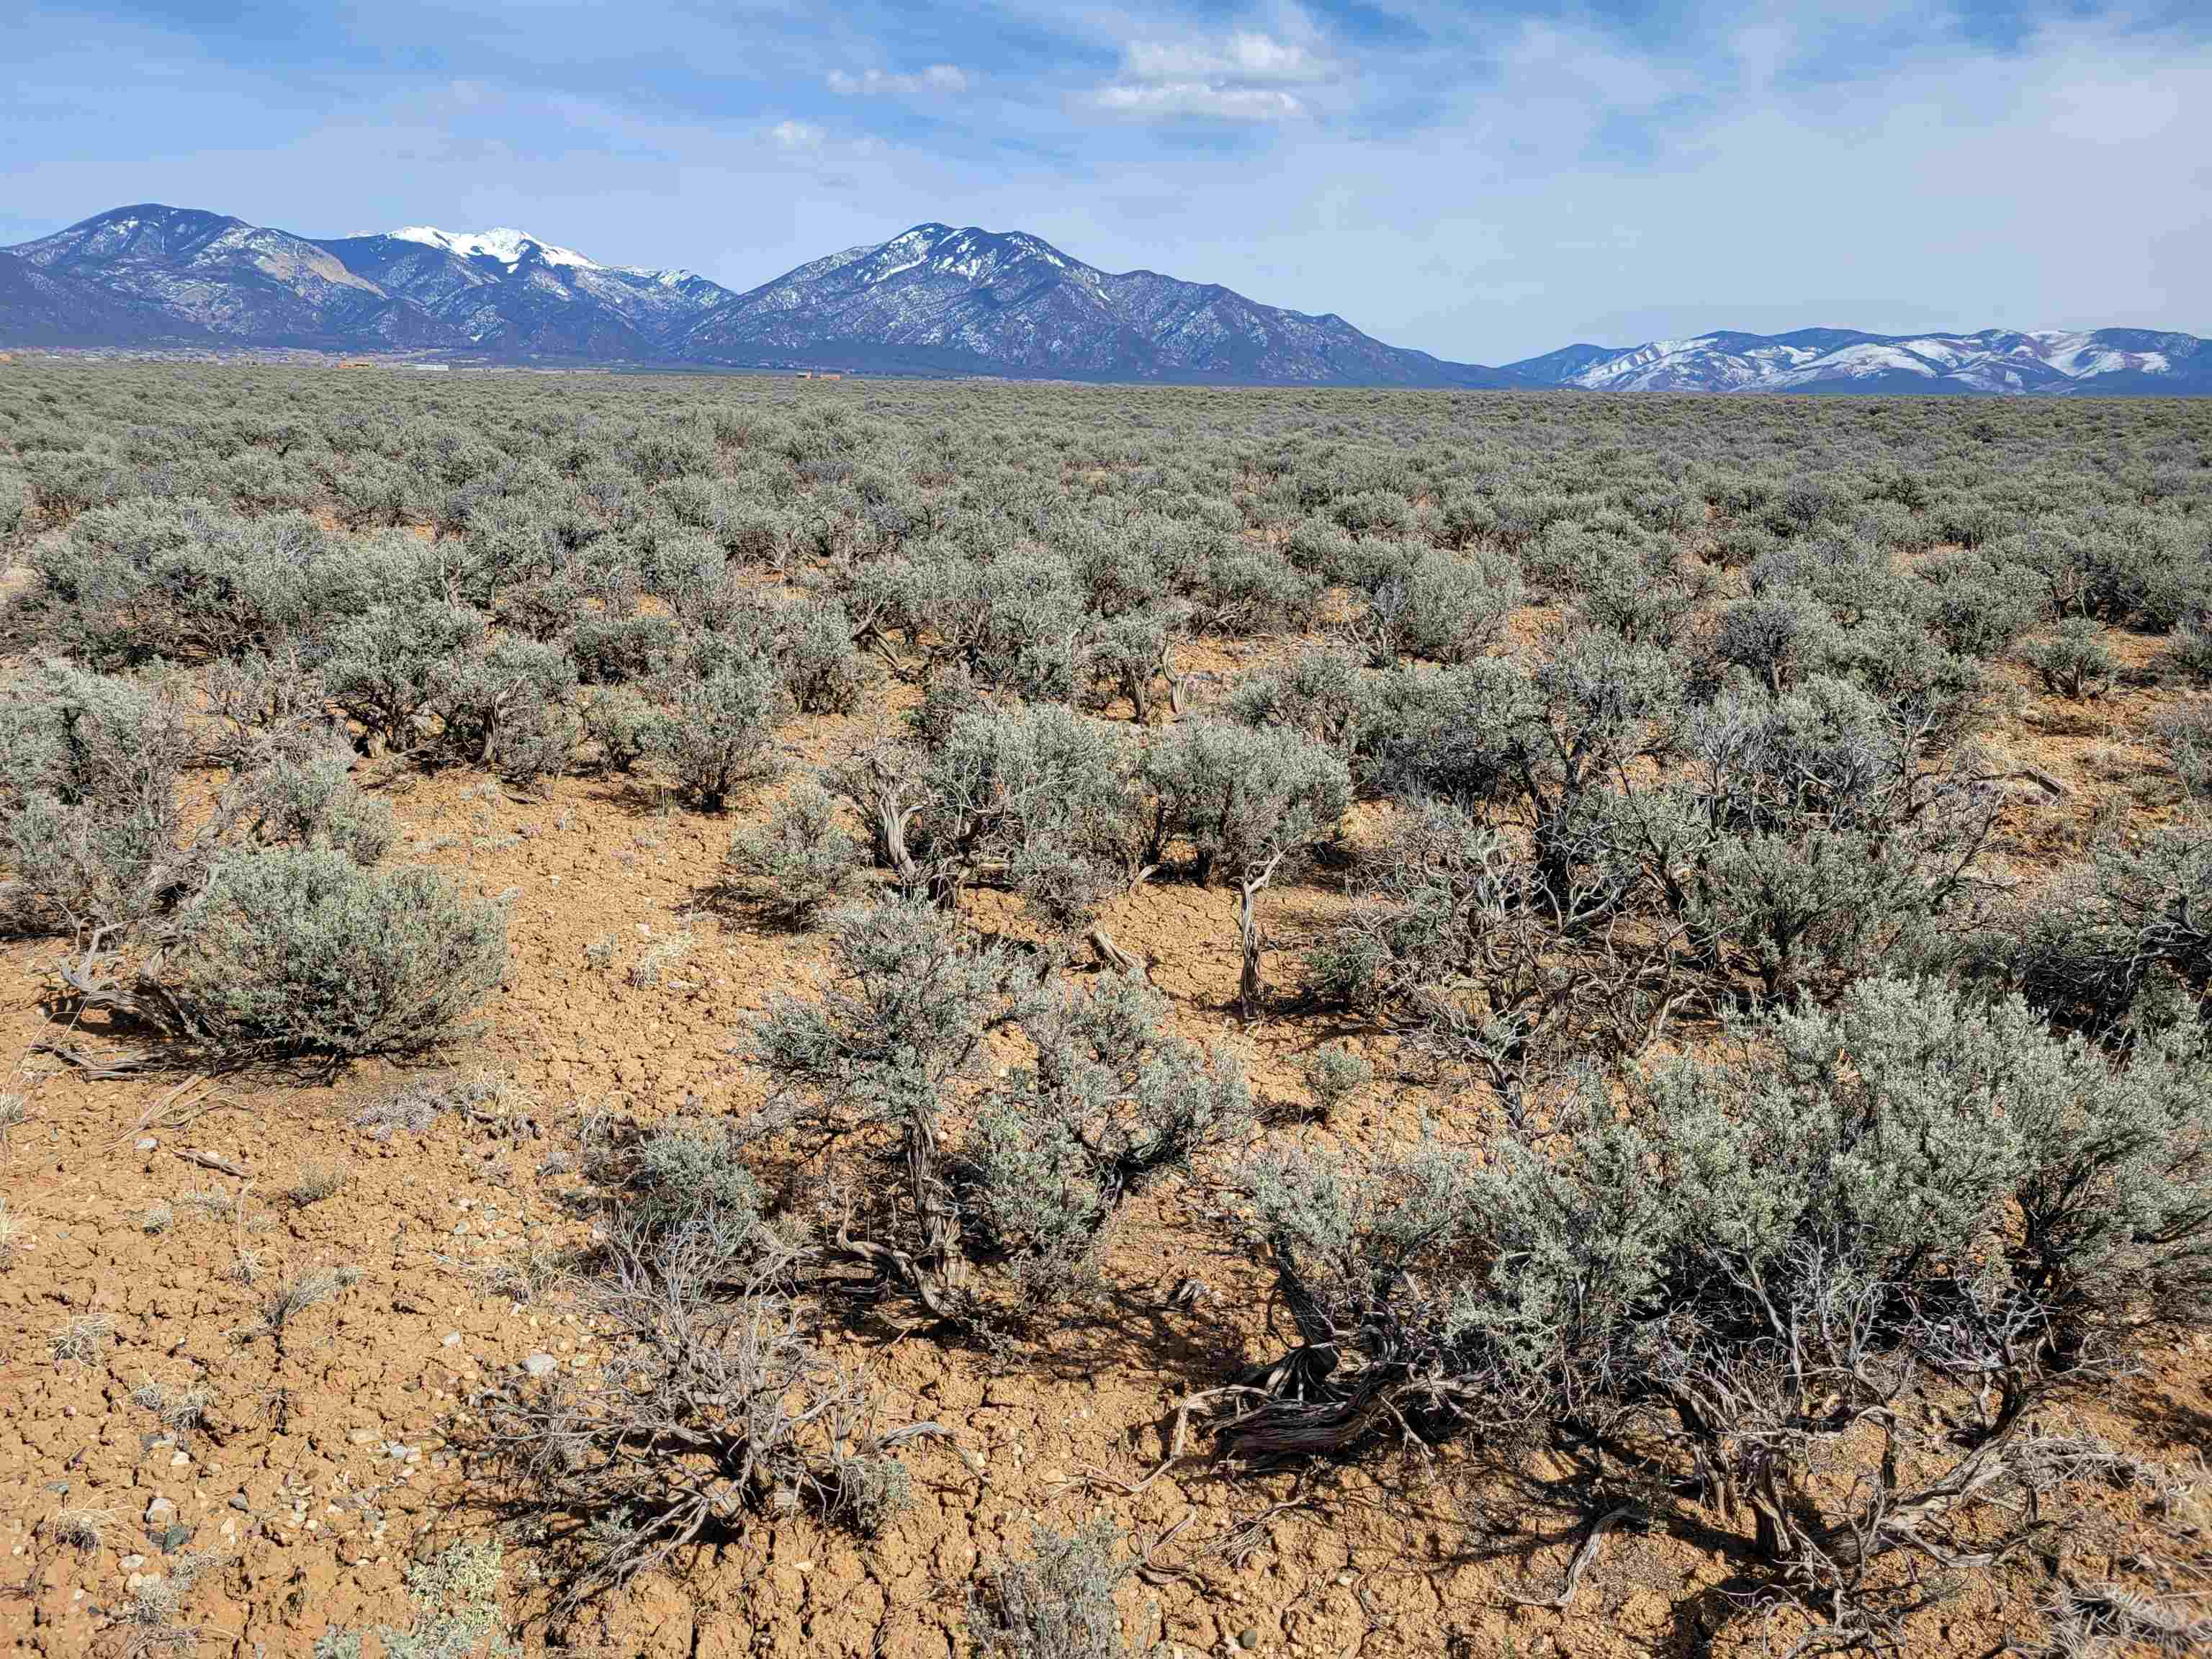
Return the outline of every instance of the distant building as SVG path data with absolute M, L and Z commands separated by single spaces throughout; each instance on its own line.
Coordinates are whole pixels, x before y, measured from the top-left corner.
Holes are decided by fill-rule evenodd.
M 449 371 L 450 366 L 443 363 L 417 364 L 413 366 L 416 373 L 441 373 Z

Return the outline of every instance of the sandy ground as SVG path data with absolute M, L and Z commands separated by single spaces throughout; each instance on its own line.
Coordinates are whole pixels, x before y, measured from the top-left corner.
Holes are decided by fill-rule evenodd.
M 380 1140 L 351 1120 L 402 1079 L 390 1067 L 362 1066 L 333 1079 L 164 1077 L 90 1083 L 39 1049 L 65 1035 L 46 1009 L 54 941 L 0 944 L 0 1054 L 25 1105 L 0 1149 L 0 1196 L 23 1231 L 0 1277 L 0 1649 L 58 1656 L 125 1649 L 133 1595 L 189 1551 L 212 1554 L 182 1613 L 203 1654 L 304 1655 L 325 1631 L 408 1623 L 407 1565 L 489 1526 L 450 1448 L 467 1427 L 470 1395 L 538 1352 L 588 1368 L 593 1340 L 553 1290 L 533 1295 L 530 1265 L 583 1239 L 572 1149 L 586 1114 L 736 1110 L 758 1097 L 760 1082 L 732 1052 L 744 1021 L 779 990 L 805 993 L 822 970 L 822 945 L 712 897 L 729 831 L 767 801 L 720 818 L 677 810 L 618 781 L 570 778 L 528 799 L 466 775 L 392 775 L 385 787 L 404 832 L 394 858 L 429 862 L 513 904 L 513 969 L 477 1042 L 441 1062 L 491 1068 L 508 1082 L 495 1107 Z M 636 1585 L 565 1635 L 566 1646 L 618 1654 L 948 1656 L 961 1652 L 960 1605 L 977 1563 L 1024 1549 L 1034 1522 L 1067 1529 L 1102 1509 L 1150 1553 L 1155 1571 L 1127 1593 L 1131 1635 L 1181 1651 L 1359 1659 L 1444 1655 L 1678 1655 L 1787 1650 L 1790 1633 L 1729 1601 L 1741 1568 L 1722 1534 L 1611 1538 L 1565 1609 L 1510 1605 L 1555 1592 L 1583 1536 L 1571 1516 L 1530 1532 L 1516 1551 L 1480 1560 L 1453 1489 L 1463 1451 L 1250 1480 L 1191 1455 L 1134 1493 L 1161 1458 L 1176 1400 L 1279 1345 L 1261 1275 L 1224 1253 L 1208 1217 L 1220 1201 L 1207 1170 L 1141 1200 L 1116 1237 L 1105 1304 L 1042 1343 L 1000 1358 L 875 1323 L 840 1331 L 834 1346 L 876 1379 L 891 1414 L 933 1419 L 953 1433 L 912 1449 L 916 1502 L 872 1543 L 796 1520 L 755 1523 L 741 1543 Z M 1156 881 L 1108 918 L 1116 939 L 1148 957 L 1185 1032 L 1240 1052 L 1276 1135 L 1367 1142 L 1409 1134 L 1424 1115 L 1448 1136 L 1481 1134 L 1490 1103 L 1401 1076 L 1388 1040 L 1352 1036 L 1377 1064 L 1377 1086 L 1329 1127 L 1297 1124 L 1304 1053 L 1340 1032 L 1311 1017 L 1237 1022 L 1234 896 Z M 2079 851 L 2113 802 L 2136 824 L 2172 810 L 2147 723 L 2160 693 L 2124 685 L 2094 705 L 2062 705 L 2021 677 L 2003 698 L 1989 747 L 2006 767 L 2036 767 L 2068 792 L 2015 781 L 2005 852 L 2024 878 Z M 2081 1421 L 2149 1456 L 2189 1463 L 2212 1434 L 2212 1356 L 2191 1345 L 2095 1404 Z M 2019 1559 L 1915 1626 L 1915 1652 L 1986 1655 L 2035 1635 L 2055 1568 Z M 1270 904 L 1270 981 L 1285 982 L 1296 946 L 1343 908 L 1325 872 Z M 244 1341 L 273 1288 L 342 1268 L 346 1284 L 270 1334 Z M 204 1427 L 173 1432 L 143 1401 L 146 1385 L 209 1395 Z M 507 1551 L 504 1604 L 521 1621 L 540 1601 L 526 1539 Z M 800 759 L 825 757 L 862 722 L 798 721 L 784 734 Z M 688 941 L 657 986 L 632 983 L 630 965 L 672 936 Z M 2082 1523 L 2082 1550 L 2112 1552 L 2108 1530 Z M 1194 1275 L 1212 1294 L 1181 1306 L 1170 1295 Z M 2156 647 L 2122 639 L 2131 667 Z M 2136 1525 L 2118 1496 L 2106 1519 Z

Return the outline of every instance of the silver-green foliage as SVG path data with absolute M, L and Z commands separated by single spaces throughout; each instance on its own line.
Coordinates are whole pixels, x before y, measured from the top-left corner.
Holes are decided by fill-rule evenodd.
M 408 1591 L 417 1607 L 417 1617 L 408 1627 L 381 1626 L 379 1634 L 386 1659 L 512 1659 L 521 1650 L 507 1638 L 498 1602 L 502 1573 L 502 1549 L 496 1539 L 459 1542 L 436 1555 L 412 1564 L 407 1571 Z M 351 1650 L 358 1653 L 357 1637 Z
M 215 863 L 206 888 L 179 913 L 173 945 L 161 967 L 156 1000 L 179 1036 L 227 1054 L 312 1053 L 337 1058 L 416 1051 L 434 1046 L 461 1030 L 473 1008 L 500 985 L 507 968 L 507 921 L 502 907 L 469 897 L 436 872 L 365 870 L 339 851 L 279 848 L 223 855 Z
M 1355 1442 L 1397 1413 L 1428 1432 L 1474 1424 L 1508 1437 L 1528 1424 L 1663 1412 L 1716 1478 L 1759 1446 L 1776 1454 L 1829 1431 L 1767 1431 L 1759 1413 L 1832 1377 L 1857 1390 L 1909 1362 L 1981 1391 L 1993 1443 L 2068 1377 L 2099 1376 L 2146 1322 L 2202 1323 L 2212 1312 L 2212 1152 L 2201 1106 L 2212 1069 L 2195 1037 L 2141 1044 L 2127 1061 L 2049 1031 L 2020 1000 L 1983 1001 L 1933 981 L 1876 978 L 1856 983 L 1833 1008 L 1777 1012 L 1736 1026 L 1723 1055 L 1669 1061 L 1637 1077 L 1625 1115 L 1591 1076 L 1562 1098 L 1549 1142 L 1508 1139 L 1487 1163 L 1433 1147 L 1361 1170 L 1295 1154 L 1261 1163 L 1248 1176 L 1254 1227 L 1268 1249 L 1304 1344 L 1265 1376 L 1266 1401 L 1229 1428 L 1232 1444 L 1261 1457 L 1318 1452 Z
M 685 676 L 678 686 L 667 723 L 658 731 L 662 752 L 686 793 L 705 810 L 720 811 L 741 787 L 772 777 L 779 765 L 774 730 L 788 711 L 787 697 L 771 664 L 755 659 L 726 661 L 702 676 Z
M 727 860 L 729 869 L 750 896 L 772 913 L 799 922 L 809 920 L 841 895 L 863 862 L 858 845 L 839 820 L 836 799 L 815 781 L 800 782 L 773 807 L 764 825 L 738 830 L 732 834 Z
M 2062 870 L 2049 888 L 1990 937 L 1984 949 L 1993 964 L 2034 1004 L 2054 1018 L 2093 1030 L 2107 1030 L 2130 1021 L 2145 992 L 2167 982 L 2201 1009 L 2212 981 L 2212 823 L 2196 811 L 2137 840 L 2102 843 L 2086 861 Z
M 750 1134 L 792 1131 L 829 1152 L 836 1205 L 827 1220 L 838 1250 L 915 1294 L 934 1314 L 972 1321 L 988 1317 L 992 1302 L 975 1277 L 979 1263 L 1003 1261 L 1016 1304 L 1033 1306 L 1067 1295 L 1087 1280 L 1097 1237 L 1125 1197 L 1175 1169 L 1246 1115 L 1249 1095 L 1233 1060 L 1207 1054 L 1170 1032 L 1163 1000 L 1139 981 L 1109 974 L 1082 994 L 1027 989 L 1018 980 L 1019 959 L 999 946 L 973 947 L 940 909 L 917 896 L 831 918 L 832 977 L 817 1000 L 777 1000 L 753 1030 L 754 1060 L 769 1074 L 772 1101 Z M 1031 1058 L 986 1085 L 979 1077 L 988 1034 L 1012 1025 L 1027 1039 Z M 951 1109 L 974 1090 L 972 1127 L 956 1139 L 950 1134 Z
M 1165 1000 L 1134 975 L 1107 972 L 1081 992 L 1048 993 L 1024 1011 L 1021 1026 L 1034 1051 L 1030 1064 L 1014 1067 L 986 1097 L 963 1150 L 973 1176 L 970 1196 L 978 1231 L 996 1251 L 1010 1254 L 1026 1300 L 1054 1300 L 1085 1281 L 1103 1231 L 1121 1201 L 1165 1174 L 1183 1169 L 1196 1149 L 1230 1133 L 1249 1115 L 1250 1097 L 1242 1070 L 1231 1054 L 1209 1053 L 1172 1033 Z
M 1194 874 L 1203 885 L 1218 868 L 1238 879 L 1334 836 L 1351 799 L 1351 778 L 1344 759 L 1322 744 L 1285 728 L 1252 726 L 1201 718 L 1182 723 L 1146 750 L 1139 766 L 1138 781 L 1152 799 L 1148 863 L 1159 864 L 1172 842 L 1186 842 L 1194 854 Z
M 1123 1639 L 1113 1595 L 1132 1568 L 1120 1555 L 1121 1534 L 1103 1516 L 1067 1536 L 1042 1527 L 1036 1529 L 1030 1559 L 1003 1562 L 988 1571 L 968 1595 L 967 1625 L 971 1659 L 1127 1659 L 1132 1651 Z

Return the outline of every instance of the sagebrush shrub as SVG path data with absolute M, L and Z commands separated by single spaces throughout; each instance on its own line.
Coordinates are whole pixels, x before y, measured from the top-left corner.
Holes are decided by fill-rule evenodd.
M 1333 1115 L 1339 1109 L 1366 1089 L 1373 1082 L 1374 1068 L 1370 1063 L 1342 1044 L 1330 1044 L 1316 1050 L 1303 1066 L 1303 1073 L 1319 1113 L 1324 1118 Z
M 830 598 L 814 597 L 801 601 L 779 613 L 777 654 L 785 686 L 799 710 L 811 713 L 847 713 L 856 705 L 867 682 L 863 662 L 854 645 L 852 623 L 842 605 Z
M 352 780 L 353 757 L 349 752 L 325 750 L 300 762 L 283 757 L 246 778 L 241 813 L 249 836 L 261 842 L 337 851 L 363 867 L 380 863 L 396 836 L 389 806 L 362 793 Z
M 618 685 L 646 679 L 663 671 L 672 659 L 676 647 L 675 625 L 666 617 L 647 615 L 618 616 L 604 613 L 589 613 L 579 617 L 568 632 L 568 649 L 574 662 L 577 680 L 588 685 Z
M 322 670 L 323 684 L 331 700 L 363 726 L 375 746 L 410 751 L 426 738 L 417 720 L 432 705 L 449 665 L 483 641 L 486 619 L 477 611 L 441 601 L 424 600 L 374 605 L 355 622 L 340 624 L 331 635 Z
M 1523 601 L 1522 585 L 1518 563 L 1505 556 L 1478 553 L 1455 556 L 1433 550 L 1419 556 L 1403 571 L 1383 580 L 1370 595 L 1363 628 L 1377 666 L 1389 666 L 1402 654 L 1444 662 L 1462 661 L 1482 653 L 1499 639 L 1505 617 Z
M 1241 677 L 1229 699 L 1229 713 L 1240 722 L 1256 726 L 1283 726 L 1328 744 L 1348 757 L 1358 749 L 1377 711 L 1376 684 L 1348 652 L 1325 647 L 1301 651 L 1279 670 Z
M 1185 842 L 1192 850 L 1195 878 L 1204 885 L 1218 866 L 1238 879 L 1277 857 L 1333 836 L 1351 799 L 1351 778 L 1344 759 L 1317 742 L 1287 729 L 1256 728 L 1203 718 L 1184 722 L 1145 752 L 1138 769 L 1138 780 L 1152 799 L 1147 862 L 1158 865 L 1173 841 Z
M 2212 829 L 2199 811 L 2158 830 L 2136 843 L 2103 843 L 2087 861 L 2063 869 L 2051 885 L 1996 929 L 1984 945 L 1986 958 L 2036 1006 L 2063 1023 L 2106 1032 L 2127 1022 L 2143 993 L 2164 975 L 2171 975 L 2200 1004 L 2212 983 L 2212 933 L 2202 919 L 2212 913 Z
M 904 1285 L 942 1318 L 973 1316 L 963 1215 L 940 1140 L 939 1115 L 951 1085 L 980 1066 L 984 1035 L 1012 1017 L 1012 961 L 1001 949 L 968 950 L 944 914 L 923 897 L 838 912 L 830 923 L 833 975 L 818 1000 L 806 1003 L 778 995 L 752 1028 L 751 1058 L 769 1076 L 772 1094 L 760 1130 L 801 1127 L 823 1147 L 857 1139 L 873 1165 L 843 1192 L 846 1213 L 833 1221 L 837 1244 L 886 1280 Z M 850 1218 L 855 1212 L 876 1218 L 876 1227 L 861 1229 Z
M 774 731 L 787 713 L 788 700 L 772 667 L 762 660 L 726 662 L 702 678 L 686 678 L 679 684 L 666 724 L 657 732 L 662 756 L 669 762 L 684 791 L 705 810 L 720 811 L 738 788 L 771 778 L 781 766 Z
M 568 703 L 576 683 L 574 662 L 563 650 L 553 645 L 508 637 L 453 657 L 432 672 L 430 704 L 441 720 L 435 749 L 445 759 L 481 766 L 514 783 L 528 784 L 565 769 L 582 734 L 582 722 Z
M 2128 1365 L 2145 1323 L 2200 1324 L 2212 1311 L 2212 1152 L 2198 1108 L 2208 1071 L 2201 1033 L 2140 1048 L 2123 1066 L 2085 1042 L 2053 1036 L 2021 1001 L 1985 1001 L 1934 982 L 1872 978 L 1853 986 L 1832 1012 L 1805 1007 L 1733 1026 L 1725 1052 L 1633 1073 L 1626 1114 L 1595 1074 L 1570 1078 L 1551 1106 L 1547 1143 L 1504 1137 L 1486 1159 L 1431 1144 L 1362 1166 L 1297 1151 L 1263 1155 L 1244 1174 L 1250 1236 L 1267 1251 L 1300 1341 L 1286 1356 L 1252 1368 L 1220 1433 L 1235 1456 L 1261 1462 L 1333 1453 L 1384 1436 L 1480 1432 L 1490 1457 L 1557 1456 L 1562 1425 L 1599 1419 L 1662 1451 L 1650 1465 L 1604 1464 L 1647 1514 L 1698 1501 L 1697 1523 L 1742 1526 L 1749 1558 L 1771 1564 L 1777 1590 L 1820 1614 L 1898 1607 L 1859 1567 L 1927 1538 L 1878 1524 L 1897 1505 L 1956 1521 L 2011 1486 L 2050 1477 L 2031 1423 L 2038 1407 Z M 1915 1375 L 1952 1386 L 1964 1422 L 1890 1414 L 1870 1442 L 1850 1432 Z M 1979 1522 L 2024 1540 L 2033 1529 L 1995 1506 Z M 1834 1391 L 1818 1413 L 1802 1407 L 1814 1387 Z
M 974 1659 L 1127 1659 L 1133 1651 L 1124 1642 L 1114 1599 L 1115 1589 L 1131 1572 L 1131 1564 L 1119 1557 L 1120 1534 L 1103 1516 L 1070 1536 L 1036 1528 L 1029 1559 L 1000 1563 L 968 1592 L 967 1629 Z
M 1024 895 L 1034 914 L 1055 927 L 1073 927 L 1116 883 L 1126 883 L 1136 872 L 1140 807 L 1131 785 L 1132 750 L 1121 728 L 1054 706 L 979 707 L 957 717 L 921 776 L 925 851 L 940 888 L 955 888 L 985 873 Z
M 1080 993 L 1042 996 L 1023 1012 L 1020 1024 L 1036 1056 L 991 1091 L 964 1146 L 976 1231 L 992 1250 L 1011 1255 L 1022 1300 L 1033 1306 L 1057 1301 L 1087 1283 L 1102 1232 L 1120 1202 L 1164 1175 L 1182 1169 L 1197 1148 L 1234 1130 L 1249 1114 L 1249 1088 L 1232 1056 L 1209 1053 L 1173 1035 L 1164 1000 L 1134 975 L 1108 972 Z
M 765 824 L 733 832 L 727 858 L 728 867 L 749 896 L 774 914 L 799 922 L 811 918 L 839 896 L 862 865 L 860 849 L 840 822 L 835 798 L 811 779 L 798 785 L 772 808 Z
M 2212 707 L 2190 703 L 2164 713 L 2156 722 L 2156 732 L 2185 793 L 2200 802 L 2212 800 Z
M 585 704 L 580 715 L 584 737 L 597 746 L 601 769 L 625 774 L 632 772 L 641 761 L 671 748 L 670 716 L 630 686 L 618 686 L 594 693 Z
M 2048 690 L 2072 699 L 2100 696 L 2110 686 L 2117 668 L 2105 640 L 2103 627 L 2087 617 L 2064 618 L 2051 637 L 2031 643 L 2023 653 Z
M 803 1327 L 788 1289 L 798 1258 L 775 1233 L 718 1206 L 677 1224 L 643 1230 L 617 1213 L 600 1264 L 580 1291 L 610 1351 L 600 1378 L 513 1376 L 482 1398 L 483 1428 L 468 1432 L 469 1446 L 515 1513 L 544 1522 L 556 1609 L 568 1613 L 703 1543 L 738 1510 L 770 1517 L 802 1508 L 865 1534 L 881 1530 L 906 1500 L 911 1485 L 893 1454 L 903 1441 L 935 1425 L 885 1431 L 867 1389 L 826 1358 Z
M 2212 683 L 2212 610 L 2206 610 L 2183 622 L 2176 629 L 2169 654 L 2177 670 L 2198 684 Z
M 182 908 L 176 923 L 176 942 L 159 966 L 147 996 L 167 1011 L 177 1035 L 219 1054 L 316 1054 L 343 1059 L 374 1054 L 420 1052 L 451 1038 L 507 971 L 507 923 L 501 907 L 467 897 L 434 871 L 366 871 L 338 852 L 285 848 L 225 856 L 215 865 L 206 890 Z

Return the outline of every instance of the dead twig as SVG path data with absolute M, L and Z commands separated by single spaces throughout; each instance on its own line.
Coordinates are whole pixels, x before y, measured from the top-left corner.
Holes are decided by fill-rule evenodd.
M 1636 1504 L 1624 1504 L 1599 1517 L 1571 1561 L 1563 1586 L 1553 1596 L 1540 1598 L 1506 1595 L 1504 1604 L 1524 1607 L 1564 1609 L 1570 1606 L 1581 1578 L 1598 1553 L 1605 1534 L 1615 1526 L 1632 1518 L 1640 1519 L 1643 1513 Z
M 197 1148 L 175 1149 L 177 1156 L 193 1164 L 240 1179 L 251 1179 L 249 1172 L 232 1159 Z

